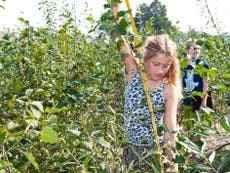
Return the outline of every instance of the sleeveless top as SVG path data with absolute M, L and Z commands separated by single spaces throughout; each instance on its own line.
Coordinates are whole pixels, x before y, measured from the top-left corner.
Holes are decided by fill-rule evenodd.
M 141 77 L 141 72 L 138 72 L 133 76 L 131 80 L 127 85 L 125 89 L 125 93 L 124 116 L 124 122 L 127 138 L 127 143 L 138 146 L 153 146 L 154 135 L 153 130 L 150 113 L 148 107 L 144 90 Z M 151 100 L 153 106 L 156 125 L 158 127 L 163 124 L 163 119 L 165 111 L 164 94 L 165 89 L 166 85 L 166 80 L 163 80 L 160 86 L 149 91 Z M 162 134 L 158 134 L 159 138 L 162 138 Z

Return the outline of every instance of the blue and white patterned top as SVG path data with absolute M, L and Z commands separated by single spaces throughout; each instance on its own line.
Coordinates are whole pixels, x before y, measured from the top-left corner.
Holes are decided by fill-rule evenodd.
M 126 133 L 128 136 L 127 142 L 133 145 L 140 146 L 152 146 L 153 142 L 153 137 L 154 135 L 152 125 L 151 118 L 149 110 L 147 103 L 140 72 L 137 72 L 132 78 L 130 82 L 126 87 L 124 113 L 124 122 L 126 130 Z M 165 113 L 164 93 L 166 85 L 166 80 L 163 80 L 162 84 L 158 87 L 150 91 L 150 96 L 154 111 L 154 114 L 157 127 L 163 124 L 164 111 Z M 160 138 L 163 134 L 158 134 Z

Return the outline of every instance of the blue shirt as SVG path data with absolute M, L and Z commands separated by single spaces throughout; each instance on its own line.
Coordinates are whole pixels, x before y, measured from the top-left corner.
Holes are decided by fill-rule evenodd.
M 203 90 L 203 78 L 202 78 L 200 73 L 202 73 L 202 68 L 205 67 L 203 68 L 209 69 L 209 66 L 205 60 L 198 58 L 197 58 L 194 64 L 195 65 L 189 65 L 185 68 L 181 70 L 184 72 L 183 81 L 184 95 L 183 104 L 188 105 L 190 105 L 190 94 L 194 91 L 198 92 L 202 92 Z M 200 67 L 201 69 L 199 69 Z

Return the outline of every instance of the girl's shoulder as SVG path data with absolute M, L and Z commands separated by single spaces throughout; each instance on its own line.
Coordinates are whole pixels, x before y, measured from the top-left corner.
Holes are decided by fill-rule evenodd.
M 168 98 L 174 98 L 181 99 L 182 95 L 181 93 L 181 89 L 180 87 L 170 83 L 167 83 L 165 89 L 165 97 Z
M 171 92 L 169 93 L 174 92 L 177 90 L 177 86 L 169 83 L 168 82 L 166 83 L 165 92 Z

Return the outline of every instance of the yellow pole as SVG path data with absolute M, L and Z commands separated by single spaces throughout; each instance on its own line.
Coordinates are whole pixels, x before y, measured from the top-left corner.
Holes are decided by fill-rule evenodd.
M 143 60 L 144 59 L 140 58 L 140 62 L 142 70 L 142 80 L 144 89 L 146 96 L 147 102 L 149 109 L 151 117 L 152 124 L 155 138 L 156 140 L 158 150 L 161 151 L 161 148 L 159 139 L 157 131 L 157 127 L 156 125 L 154 113 L 151 100 L 147 83 L 147 79 L 145 71 L 143 64 Z M 130 12 L 130 19 L 132 28 L 134 35 L 134 42 L 137 46 L 139 43 L 139 41 L 137 35 L 137 30 L 132 12 Z M 162 161 L 162 155 L 160 152 L 160 155 L 159 160 L 160 158 L 161 172 L 163 173 L 164 171 L 164 167 Z M 128 10 L 131 10 L 131 6 L 130 5 L 129 0 L 125 0 L 126 4 Z M 140 49 L 137 49 L 137 52 L 140 53 Z

